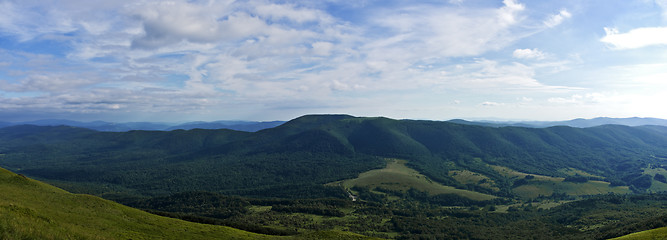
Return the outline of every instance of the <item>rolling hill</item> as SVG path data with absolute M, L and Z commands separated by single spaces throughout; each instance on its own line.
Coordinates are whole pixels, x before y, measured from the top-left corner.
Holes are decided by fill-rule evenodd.
M 289 232 L 342 236 L 340 230 L 387 238 L 487 238 L 495 236 L 541 239 L 539 232 L 548 232 L 550 236 L 592 238 L 597 235 L 611 237 L 648 229 L 641 226 L 645 218 L 656 218 L 651 228 L 663 226 L 658 218 L 666 214 L 662 202 L 667 196 L 659 194 L 642 194 L 667 190 L 667 127 L 607 125 L 585 128 L 561 126 L 544 128 L 492 127 L 444 122 L 355 117 L 346 115 L 309 115 L 294 119 L 279 126 L 254 132 L 203 129 L 159 131 L 102 132 L 78 127 L 21 125 L 0 128 L 0 166 L 21 174 L 48 182 L 71 192 L 92 194 L 165 215 L 202 222 L 214 222 L 253 231 L 263 228 Z M 2 228 L 37 238 L 48 235 L 76 238 L 77 227 L 55 224 L 55 219 L 80 217 L 63 215 L 55 210 L 42 210 L 39 206 L 47 204 L 19 205 L 22 195 L 1 204 L 9 219 Z M 71 194 L 56 188 L 38 188 L 31 196 L 51 191 L 79 200 L 64 203 L 63 209 L 79 209 L 83 206 L 102 206 L 95 215 L 105 216 L 107 208 L 126 208 L 93 196 Z M 113 225 L 102 227 L 113 231 L 129 228 L 122 218 L 99 221 Z M 21 192 L 25 187 L 10 186 L 1 192 Z M 111 236 L 137 236 L 141 230 Z M 60 208 L 60 196 L 48 196 Z M 6 183 L 24 178 L 10 174 Z M 18 226 L 10 223 L 28 221 Z M 358 200 L 350 201 L 350 193 Z M 97 232 L 90 229 L 80 232 Z
M 406 160 L 405 165 L 438 184 L 501 197 L 516 197 L 518 185 L 541 187 L 543 183 L 527 181 L 501 173 L 493 166 L 501 166 L 523 174 L 531 174 L 571 180 L 572 186 L 590 181 L 596 181 L 611 186 L 625 186 L 636 192 L 648 191 L 656 182 L 667 160 L 667 127 L 655 126 L 632 127 L 616 125 L 605 125 L 591 128 L 553 127 L 548 128 L 490 127 L 431 121 L 399 120 L 384 118 L 362 118 L 345 115 L 308 115 L 290 121 L 280 126 L 252 133 L 229 130 L 202 130 L 99 132 L 75 127 L 13 126 L 0 129 L 0 165 L 16 172 L 42 179 L 74 191 L 93 193 L 109 197 L 117 195 L 151 196 L 189 191 L 209 191 L 240 196 L 302 198 L 332 197 L 345 198 L 347 194 L 338 188 L 325 186 L 326 183 L 355 178 L 361 173 L 386 167 L 385 157 Z M 466 171 L 486 179 L 484 184 L 453 177 L 455 171 Z M 658 170 L 646 171 L 649 167 Z

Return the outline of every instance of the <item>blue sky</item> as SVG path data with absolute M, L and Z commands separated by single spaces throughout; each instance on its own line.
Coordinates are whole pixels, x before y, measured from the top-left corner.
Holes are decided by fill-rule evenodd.
M 170 1 L 0 0 L 0 121 L 18 121 L 51 118 L 81 120 L 134 121 L 287 120 L 308 113 L 343 113 L 361 116 L 442 120 L 453 119 L 559 120 L 600 117 L 650 117 L 667 118 L 667 18 L 667 0 L 560 0 L 542 1 L 512 0 L 350 1 L 334 0 L 312 1 Z

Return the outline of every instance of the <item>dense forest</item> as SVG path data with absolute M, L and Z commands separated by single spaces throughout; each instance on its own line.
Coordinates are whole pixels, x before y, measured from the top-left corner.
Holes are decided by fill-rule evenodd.
M 238 197 L 229 197 L 213 193 L 197 192 L 188 192 L 169 196 L 146 199 L 124 203 L 132 206 L 145 209 L 157 214 L 197 222 L 229 226 L 252 232 L 276 235 L 288 235 L 311 231 L 332 230 L 344 230 L 382 238 L 413 239 L 599 239 L 606 239 L 622 236 L 630 233 L 667 226 L 667 211 L 665 203 L 667 195 L 663 194 L 620 195 L 614 194 L 600 195 L 577 201 L 569 201 L 553 208 L 545 208 L 538 203 L 532 201 L 512 204 L 510 208 L 504 211 L 499 211 L 499 206 L 491 202 L 474 202 L 466 207 L 444 207 L 438 202 L 424 201 L 424 196 L 417 193 L 408 193 L 412 197 L 401 201 L 389 201 L 380 198 L 373 201 L 354 202 L 337 199 L 262 199 Z
M 105 132 L 66 126 L 13 126 L 0 129 L 0 166 L 21 174 L 43 180 L 74 192 L 94 194 L 132 206 L 183 219 L 240 227 L 250 231 L 285 235 L 307 230 L 332 229 L 351 231 L 386 238 L 483 238 L 487 236 L 517 236 L 534 237 L 530 231 L 541 229 L 551 237 L 588 238 L 595 236 L 615 236 L 641 227 L 629 228 L 642 220 L 653 219 L 657 226 L 663 214 L 662 195 L 655 193 L 666 191 L 667 127 L 606 125 L 588 128 L 558 126 L 545 128 L 495 127 L 460 124 L 449 122 L 361 118 L 344 115 L 311 115 L 298 118 L 277 127 L 254 132 L 196 129 L 192 130 Z

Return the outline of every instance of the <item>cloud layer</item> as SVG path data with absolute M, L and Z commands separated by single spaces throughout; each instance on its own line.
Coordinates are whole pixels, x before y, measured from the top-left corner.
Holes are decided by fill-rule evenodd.
M 532 3 L 507 0 L 482 4 L 451 0 L 447 3 L 390 1 L 367 1 L 356 3 L 341 1 L 313 2 L 287 1 L 184 1 L 113 1 L 98 3 L 76 0 L 29 1 L 0 1 L 0 36 L 14 47 L 0 47 L 0 110 L 15 113 L 22 111 L 63 113 L 95 116 L 134 116 L 147 115 L 209 119 L 284 119 L 311 112 L 344 112 L 361 115 L 375 114 L 402 117 L 443 117 L 430 111 L 434 109 L 447 110 L 445 102 L 472 107 L 509 107 L 507 99 L 536 99 L 535 95 L 546 94 L 543 103 L 583 89 L 572 82 L 541 80 L 538 76 L 547 76 L 569 69 L 577 57 L 552 54 L 541 47 L 529 44 L 532 39 L 556 29 L 577 16 L 564 5 L 549 11 L 534 10 Z M 623 34 L 611 29 L 601 41 L 618 49 L 629 49 L 664 43 L 661 27 L 636 29 Z M 423 109 L 422 113 L 409 115 L 393 108 L 400 105 L 407 109 Z M 402 99 L 402 104 L 392 104 L 393 99 Z

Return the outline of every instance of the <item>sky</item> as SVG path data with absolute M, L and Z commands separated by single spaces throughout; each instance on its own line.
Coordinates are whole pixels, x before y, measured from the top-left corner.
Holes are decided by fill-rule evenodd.
M 459 118 L 474 120 L 560 120 L 601 117 L 667 117 L 667 0 L 428 0 L 416 1 L 394 0 L 322 0 L 318 1 L 220 0 L 159 1 L 141 0 L 90 1 L 86 0 L 0 0 L 0 121 L 22 121 L 57 118 L 84 121 L 156 121 L 165 122 L 231 120 L 287 120 L 306 114 L 349 114 L 357 116 L 382 116 L 399 119 L 445 120 Z

